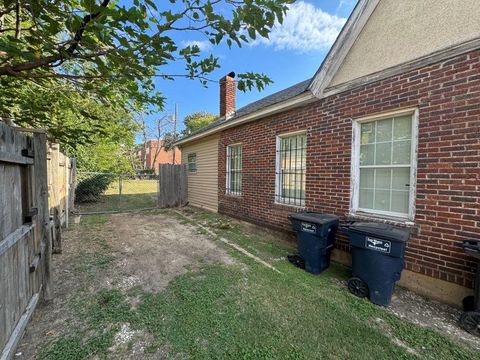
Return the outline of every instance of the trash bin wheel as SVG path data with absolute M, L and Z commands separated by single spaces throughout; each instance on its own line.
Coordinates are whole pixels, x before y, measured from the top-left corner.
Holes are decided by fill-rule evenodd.
M 348 280 L 348 288 L 351 293 L 358 297 L 363 298 L 368 296 L 369 292 L 368 285 L 361 279 L 357 277 L 353 277 Z
M 463 299 L 463 310 L 467 312 L 468 311 L 474 311 L 475 309 L 475 300 L 473 295 L 469 296 L 468 296 Z
M 464 312 L 460 318 L 460 324 L 463 329 L 473 335 L 480 336 L 480 312 L 478 311 L 466 311 L 468 312 Z

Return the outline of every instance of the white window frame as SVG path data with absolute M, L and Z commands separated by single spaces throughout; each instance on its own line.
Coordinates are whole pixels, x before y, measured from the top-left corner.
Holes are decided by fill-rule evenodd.
M 353 120 L 352 125 L 352 147 L 351 170 L 351 188 L 350 211 L 351 215 L 358 215 L 359 213 L 375 215 L 391 218 L 414 221 L 415 216 L 416 181 L 417 175 L 418 143 L 418 132 L 419 112 L 417 108 L 410 108 L 397 111 L 370 116 Z M 410 166 L 409 206 L 407 215 L 399 213 L 387 211 L 359 208 L 360 165 L 360 152 L 361 124 L 396 117 L 405 116 L 408 115 L 412 117 L 411 157 Z
M 188 173 L 192 174 L 196 174 L 198 169 L 197 164 L 198 164 L 197 159 L 197 153 L 195 152 L 191 152 L 193 153 L 187 153 L 187 169 Z M 189 161 L 190 154 L 191 155 L 195 155 L 195 161 L 194 163 Z M 195 170 L 190 170 L 190 164 L 195 164 Z
M 240 147 L 241 149 L 241 168 L 240 170 L 242 174 L 242 181 L 243 183 L 243 144 L 241 143 L 234 143 L 236 144 L 231 144 L 226 147 L 226 184 L 225 193 L 226 195 L 230 195 L 241 196 L 243 188 L 242 183 L 240 184 L 240 191 L 236 192 L 236 191 L 229 190 L 230 186 L 231 174 L 231 165 L 229 160 L 230 156 L 230 152 L 232 147 Z
M 305 208 L 306 192 L 305 188 L 305 199 L 294 199 L 276 196 L 281 193 L 281 186 L 279 177 L 277 175 L 281 169 L 281 157 L 280 153 L 281 141 L 282 139 L 297 135 L 306 135 L 306 143 L 305 141 L 306 151 L 308 147 L 307 133 L 306 129 L 292 132 L 284 133 L 280 134 L 276 136 L 276 155 L 275 178 L 275 186 L 274 203 L 279 205 L 296 207 Z M 305 183 L 306 181 L 307 165 L 305 160 Z

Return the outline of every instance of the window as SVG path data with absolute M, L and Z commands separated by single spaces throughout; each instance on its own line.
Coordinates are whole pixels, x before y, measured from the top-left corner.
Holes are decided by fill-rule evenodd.
M 227 172 L 226 181 L 226 194 L 241 195 L 242 189 L 242 145 L 232 145 L 227 147 L 227 155 L 226 168 Z
M 306 166 L 306 134 L 304 133 L 288 134 L 277 137 L 276 158 L 276 186 L 275 201 L 278 203 L 297 206 L 304 206 L 305 200 Z
M 356 144 L 353 152 L 354 156 L 352 163 L 352 173 L 359 178 L 352 182 L 355 184 L 353 210 L 413 219 L 414 211 L 411 200 L 415 195 L 414 189 L 415 181 L 414 174 L 416 145 L 415 141 L 416 123 L 416 114 L 409 113 L 371 121 L 354 122 Z
M 188 171 L 188 172 L 193 173 L 194 173 L 197 171 L 197 167 L 196 162 L 197 161 L 196 157 L 196 153 L 191 153 L 187 155 Z

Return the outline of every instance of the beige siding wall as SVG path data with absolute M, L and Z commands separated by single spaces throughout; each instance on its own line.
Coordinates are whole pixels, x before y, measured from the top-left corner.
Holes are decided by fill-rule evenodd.
M 330 85 L 337 85 L 417 58 L 433 52 L 480 36 L 480 0 L 381 0 L 354 44 Z
M 187 144 L 181 148 L 182 152 L 182 164 L 188 164 L 188 154 L 196 153 L 197 165 L 197 169 L 196 173 L 188 173 L 188 200 L 191 205 L 200 207 L 217 212 L 218 210 L 218 145 L 219 137 L 215 135 L 198 141 Z

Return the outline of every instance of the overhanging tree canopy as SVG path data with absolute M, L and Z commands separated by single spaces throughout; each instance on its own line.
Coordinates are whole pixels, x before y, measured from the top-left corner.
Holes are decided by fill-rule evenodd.
M 46 126 L 58 137 L 65 140 L 81 141 L 82 137 L 77 134 L 81 124 L 95 133 L 107 119 L 95 109 L 102 106 L 122 109 L 129 112 L 147 108 L 161 108 L 164 99 L 155 88 L 153 78 L 173 79 L 179 76 L 198 79 L 205 84 L 209 81 L 208 75 L 219 66 L 219 58 L 211 54 L 202 57 L 198 45 L 182 46 L 178 39 L 178 33 L 190 32 L 203 35 L 213 44 L 225 43 L 229 46 L 239 46 L 259 36 L 267 37 L 276 20 L 281 22 L 291 0 L 135 0 L 131 1 L 99 0 L 4 0 L 0 8 L 0 117 L 14 117 L 20 124 Z M 271 81 L 266 75 L 249 72 L 238 75 L 238 89 L 243 90 L 254 88 L 261 89 Z M 163 70 L 174 62 L 183 64 L 184 72 L 170 73 Z M 63 117 L 63 110 L 72 126 L 64 126 L 63 121 L 52 122 L 51 116 Z M 80 131 L 87 139 L 86 132 Z

